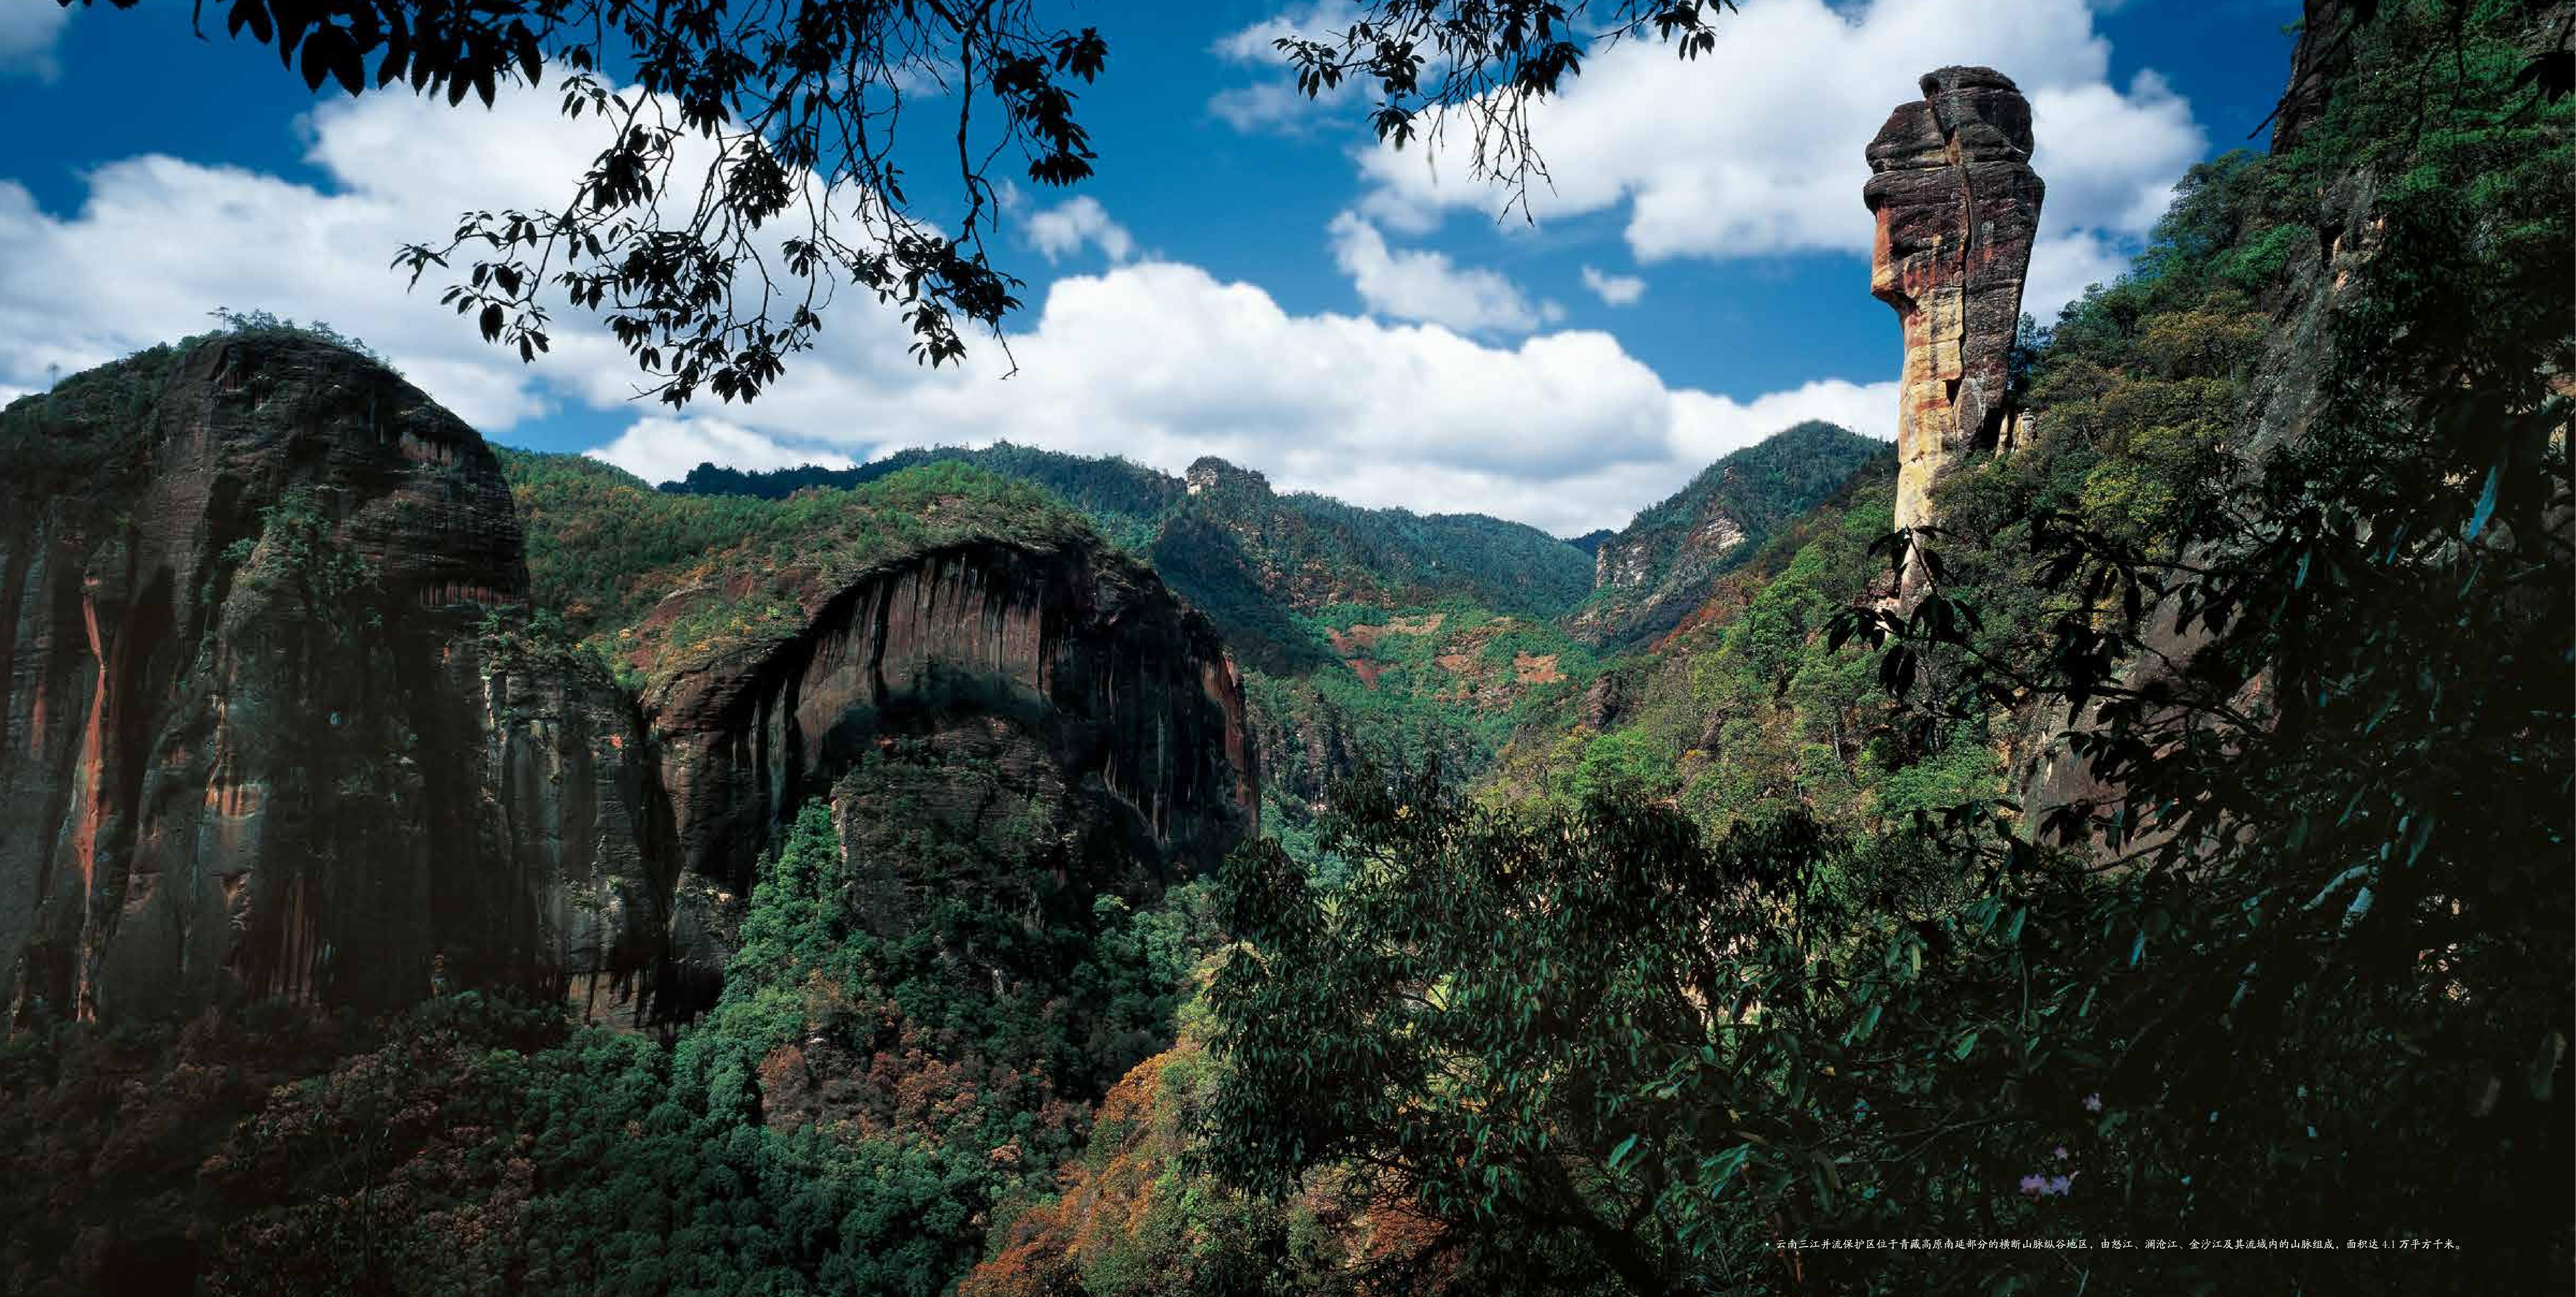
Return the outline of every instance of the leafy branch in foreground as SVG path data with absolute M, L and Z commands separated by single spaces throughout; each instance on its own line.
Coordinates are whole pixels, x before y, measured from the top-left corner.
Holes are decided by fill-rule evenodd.
M 550 348 L 552 303 L 599 313 L 663 401 L 681 405 L 702 389 L 749 401 L 783 372 L 786 356 L 811 346 L 836 288 L 846 283 L 900 310 L 916 360 L 934 366 L 962 359 L 966 328 L 999 334 L 1021 282 L 992 265 L 985 243 L 1001 212 L 995 165 L 1015 149 L 1034 183 L 1067 186 L 1092 174 L 1093 149 L 1074 113 L 1074 84 L 1094 81 L 1108 50 L 1097 30 L 1050 27 L 1030 0 L 937 0 L 889 5 L 853 0 L 244 0 L 195 7 L 199 25 L 216 9 L 229 35 L 267 45 L 314 90 L 330 80 L 354 97 L 400 86 L 458 107 L 469 93 L 491 106 L 502 85 L 542 86 L 553 68 L 566 118 L 598 117 L 609 138 L 557 208 L 466 212 L 445 241 L 408 244 L 393 261 L 416 282 L 433 268 L 458 275 L 441 299 L 527 362 Z M 904 176 L 916 137 L 953 156 L 956 215 L 945 231 L 920 217 Z M 900 131 L 905 105 L 927 99 L 954 111 L 949 130 Z
M 1317 37 L 1287 36 L 1273 42 L 1294 71 L 1299 92 L 1317 98 L 1347 83 L 1373 83 L 1379 98 L 1368 119 L 1379 140 L 1400 148 L 1418 138 L 1439 139 L 1454 112 L 1470 124 L 1470 177 L 1501 182 L 1506 192 L 1505 211 L 1517 206 L 1527 218 L 1529 184 L 1550 182 L 1549 171 L 1530 134 L 1532 105 L 1558 93 L 1595 52 L 1650 32 L 1688 60 L 1715 50 L 1717 18 L 1736 9 L 1735 0 L 1620 0 L 1597 9 L 1587 0 L 1374 0 L 1346 28 Z

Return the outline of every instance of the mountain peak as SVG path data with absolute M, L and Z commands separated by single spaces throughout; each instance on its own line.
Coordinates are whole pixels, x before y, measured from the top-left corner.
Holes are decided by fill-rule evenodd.
M 1254 490 L 1262 494 L 1270 494 L 1271 488 L 1265 476 L 1256 470 L 1244 469 L 1216 456 L 1202 456 L 1189 465 L 1185 473 L 1186 490 L 1192 495 L 1199 495 L 1225 487 Z

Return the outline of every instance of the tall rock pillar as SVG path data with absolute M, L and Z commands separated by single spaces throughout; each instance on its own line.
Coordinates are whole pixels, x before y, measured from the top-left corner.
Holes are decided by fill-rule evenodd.
M 2008 354 L 2013 343 L 2044 187 L 2029 163 L 2033 143 L 2030 106 L 2009 78 L 1989 68 L 1952 66 L 1924 75 L 1921 99 L 1898 105 L 1866 150 L 1872 173 L 1862 194 L 1875 219 L 1872 293 L 1898 310 L 1904 341 L 1898 432 L 1900 471 L 1894 521 L 1900 528 L 1927 522 L 1930 483 L 1947 461 L 1964 451 L 1994 447 L 2002 430 Z

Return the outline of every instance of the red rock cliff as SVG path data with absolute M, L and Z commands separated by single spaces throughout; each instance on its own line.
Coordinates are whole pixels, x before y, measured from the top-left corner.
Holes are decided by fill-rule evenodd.
M 485 660 L 477 630 L 487 608 L 523 600 L 527 581 L 512 501 L 490 451 L 472 430 L 380 365 L 344 349 L 291 337 L 232 337 L 152 352 L 69 380 L 0 414 L 0 440 L 15 463 L 0 498 L 0 963 L 14 1014 L 135 1018 L 271 996 L 375 1007 L 418 999 L 435 985 L 516 985 L 541 993 L 642 972 L 658 948 L 668 871 L 651 860 L 652 787 L 638 717 L 603 674 Z
M 572 646 L 516 630 L 529 588 L 519 514 L 496 458 L 475 432 L 370 358 L 293 336 L 228 336 L 103 367 L 0 411 L 0 444 L 15 468 L 0 491 L 0 988 L 14 1017 L 147 1018 L 272 997 L 373 1009 L 403 1005 L 441 988 L 500 987 L 573 998 L 594 1013 L 688 1013 L 715 987 L 736 908 L 777 828 L 805 797 L 829 795 L 853 843 L 935 821 L 962 840 L 1038 826 L 996 858 L 1088 891 L 1148 901 L 1168 878 L 1212 864 L 1255 826 L 1255 763 L 1240 683 L 1213 629 L 1142 567 L 1082 530 L 924 545 L 828 582 L 808 572 L 720 574 L 719 584 L 783 580 L 793 631 L 657 672 L 640 701 Z M 861 758 L 903 752 L 905 796 L 876 796 Z M 948 796 L 969 769 L 1006 798 Z M 701 587 L 664 600 L 665 619 L 715 594 Z M 914 891 L 950 885 L 925 864 L 905 877 Z

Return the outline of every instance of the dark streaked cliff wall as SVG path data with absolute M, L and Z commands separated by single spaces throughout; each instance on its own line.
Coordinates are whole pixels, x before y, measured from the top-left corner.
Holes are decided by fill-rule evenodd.
M 22 470 L 0 485 L 0 841 L 0 946 L 13 1013 L 126 1018 L 269 996 L 383 1007 L 425 994 L 435 980 L 554 989 L 568 976 L 638 971 L 661 917 L 651 899 L 664 883 L 640 843 L 642 731 L 601 681 L 507 673 L 488 678 L 475 631 L 486 606 L 518 602 L 527 586 L 517 521 L 495 460 L 475 432 L 382 366 L 341 348 L 298 339 L 224 337 L 123 361 L 11 406 L 0 438 Z

